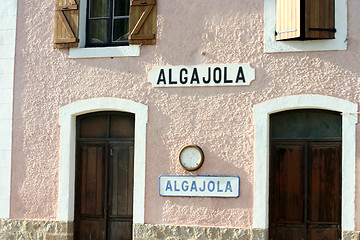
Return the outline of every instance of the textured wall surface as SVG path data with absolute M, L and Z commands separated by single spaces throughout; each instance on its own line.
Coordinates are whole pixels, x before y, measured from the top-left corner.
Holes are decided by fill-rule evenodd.
M 52 221 L 47 221 L 25 220 L 0 220 L 0 239 L 13 240 L 73 240 L 73 225 L 72 223 Z
M 161 225 L 141 224 L 134 225 L 133 240 L 171 240 L 194 239 L 204 240 L 211 239 L 221 239 L 244 240 L 248 240 L 253 239 L 250 231 L 248 230 L 236 228 L 226 228 L 204 227 L 180 226 Z
M 133 240 L 178 240 L 191 239 L 206 240 L 210 239 L 239 240 L 267 240 L 267 230 L 261 229 L 253 229 L 229 228 L 190 226 L 177 226 L 165 225 L 143 224 L 134 224 L 133 229 Z M 0 220 L 0 239 L 15 240 L 21 239 L 28 240 L 73 240 L 73 222 L 44 221 L 29 220 Z M 343 232 L 342 234 L 343 240 L 359 240 L 359 232 Z
M 55 219 L 57 207 L 59 147 L 59 108 L 79 100 L 100 97 L 113 97 L 129 99 L 149 106 L 149 119 L 147 127 L 145 223 L 234 227 L 250 229 L 252 221 L 254 127 L 252 120 L 252 109 L 255 104 L 278 97 L 300 94 L 316 94 L 336 97 L 357 103 L 360 99 L 360 70 L 358 60 L 360 56 L 360 30 L 358 10 L 360 6 L 358 0 L 348 0 L 349 20 L 348 51 L 338 51 L 264 54 L 262 45 L 263 37 L 263 0 L 232 1 L 228 0 L 190 1 L 179 0 L 167 1 L 158 1 L 158 21 L 157 44 L 153 46 L 141 46 L 141 57 L 90 59 L 68 59 L 68 50 L 56 50 L 52 48 L 54 8 L 54 1 L 19 0 L 15 84 L 13 139 L 13 161 L 11 207 L 11 218 L 29 219 Z M 177 161 L 179 152 L 185 144 L 198 144 L 205 152 L 205 164 L 194 174 L 211 175 L 223 174 L 240 176 L 240 198 L 231 199 L 211 198 L 172 198 L 160 197 L 158 193 L 158 177 L 163 174 L 189 174 L 182 169 Z M 153 88 L 147 78 L 147 73 L 153 66 L 213 64 L 250 63 L 256 70 L 256 79 L 248 86 L 238 87 L 168 88 Z M 360 215 L 358 210 L 356 216 L 357 230 L 360 226 Z M 360 182 L 360 173 L 357 167 L 357 182 Z M 356 199 L 356 207 L 360 206 L 360 198 Z M 357 196 L 360 190 L 357 183 Z M 200 54 L 205 50 L 205 56 Z

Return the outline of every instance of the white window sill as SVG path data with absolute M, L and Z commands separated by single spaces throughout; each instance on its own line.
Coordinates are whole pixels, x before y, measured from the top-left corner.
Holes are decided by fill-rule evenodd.
M 283 52 L 290 52 L 313 51 L 342 50 L 347 50 L 347 0 L 335 0 L 335 27 L 337 31 L 335 34 L 335 39 L 329 40 L 291 41 L 276 41 L 274 36 L 275 30 L 276 0 L 264 0 L 264 53 Z
M 122 57 L 131 57 L 140 56 L 140 46 L 138 45 L 133 45 L 129 46 L 108 47 L 86 48 L 70 48 L 69 54 L 69 58 L 101 58 Z

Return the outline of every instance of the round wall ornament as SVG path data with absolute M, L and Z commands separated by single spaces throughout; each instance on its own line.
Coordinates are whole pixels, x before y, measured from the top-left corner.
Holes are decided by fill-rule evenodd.
M 180 163 L 185 170 L 190 171 L 194 171 L 200 168 L 203 163 L 204 159 L 204 154 L 202 150 L 199 146 L 195 145 L 188 145 L 182 149 L 179 155 L 179 157 Z

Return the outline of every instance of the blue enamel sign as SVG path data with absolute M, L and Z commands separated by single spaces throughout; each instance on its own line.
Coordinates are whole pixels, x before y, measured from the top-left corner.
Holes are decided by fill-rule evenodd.
M 170 175 L 163 175 L 159 177 L 159 192 L 160 196 L 169 196 L 204 197 L 238 197 L 240 192 L 240 180 L 238 176 L 204 176 L 200 175 L 196 176 Z

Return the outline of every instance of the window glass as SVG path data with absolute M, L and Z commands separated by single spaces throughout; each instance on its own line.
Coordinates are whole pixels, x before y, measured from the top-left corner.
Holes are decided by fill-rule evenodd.
M 113 37 L 113 41 L 124 41 L 128 40 L 129 30 L 129 18 L 121 18 L 119 19 L 115 19 L 114 22 Z
M 116 115 L 110 116 L 110 138 L 119 137 L 133 138 L 134 136 L 134 130 L 135 126 L 134 125 L 135 120 L 133 114 L 132 114 L 125 113 L 121 115 Z
M 129 16 L 130 0 L 114 0 L 114 16 Z
M 89 5 L 90 13 L 90 18 L 108 17 L 109 13 L 109 1 L 107 0 L 90 0 L 90 7 Z
M 89 8 L 87 19 L 87 46 L 99 47 L 103 46 L 120 45 L 128 45 L 129 26 L 129 22 L 130 0 L 88 0 Z
M 274 138 L 305 138 L 306 136 L 306 116 L 305 112 L 301 111 L 302 112 L 296 111 L 287 111 L 278 113 L 271 115 L 271 137 Z
M 107 126 L 107 121 L 106 116 L 101 116 L 85 117 L 81 119 L 80 126 L 80 131 L 78 136 L 81 138 L 98 137 L 106 137 L 107 135 L 107 129 L 106 124 Z
M 108 41 L 108 22 L 110 22 L 106 19 L 101 19 L 97 20 L 89 20 L 88 29 L 89 33 L 88 37 L 88 41 L 91 43 L 107 43 Z
M 340 113 L 334 112 L 326 112 L 322 111 L 320 112 L 310 112 L 309 115 L 309 137 L 341 137 L 341 118 Z
M 307 109 L 302 110 L 291 110 L 273 114 L 270 116 L 271 136 L 272 139 L 284 139 L 307 138 L 340 138 L 342 130 L 342 121 L 340 113 L 331 111 L 321 110 Z

